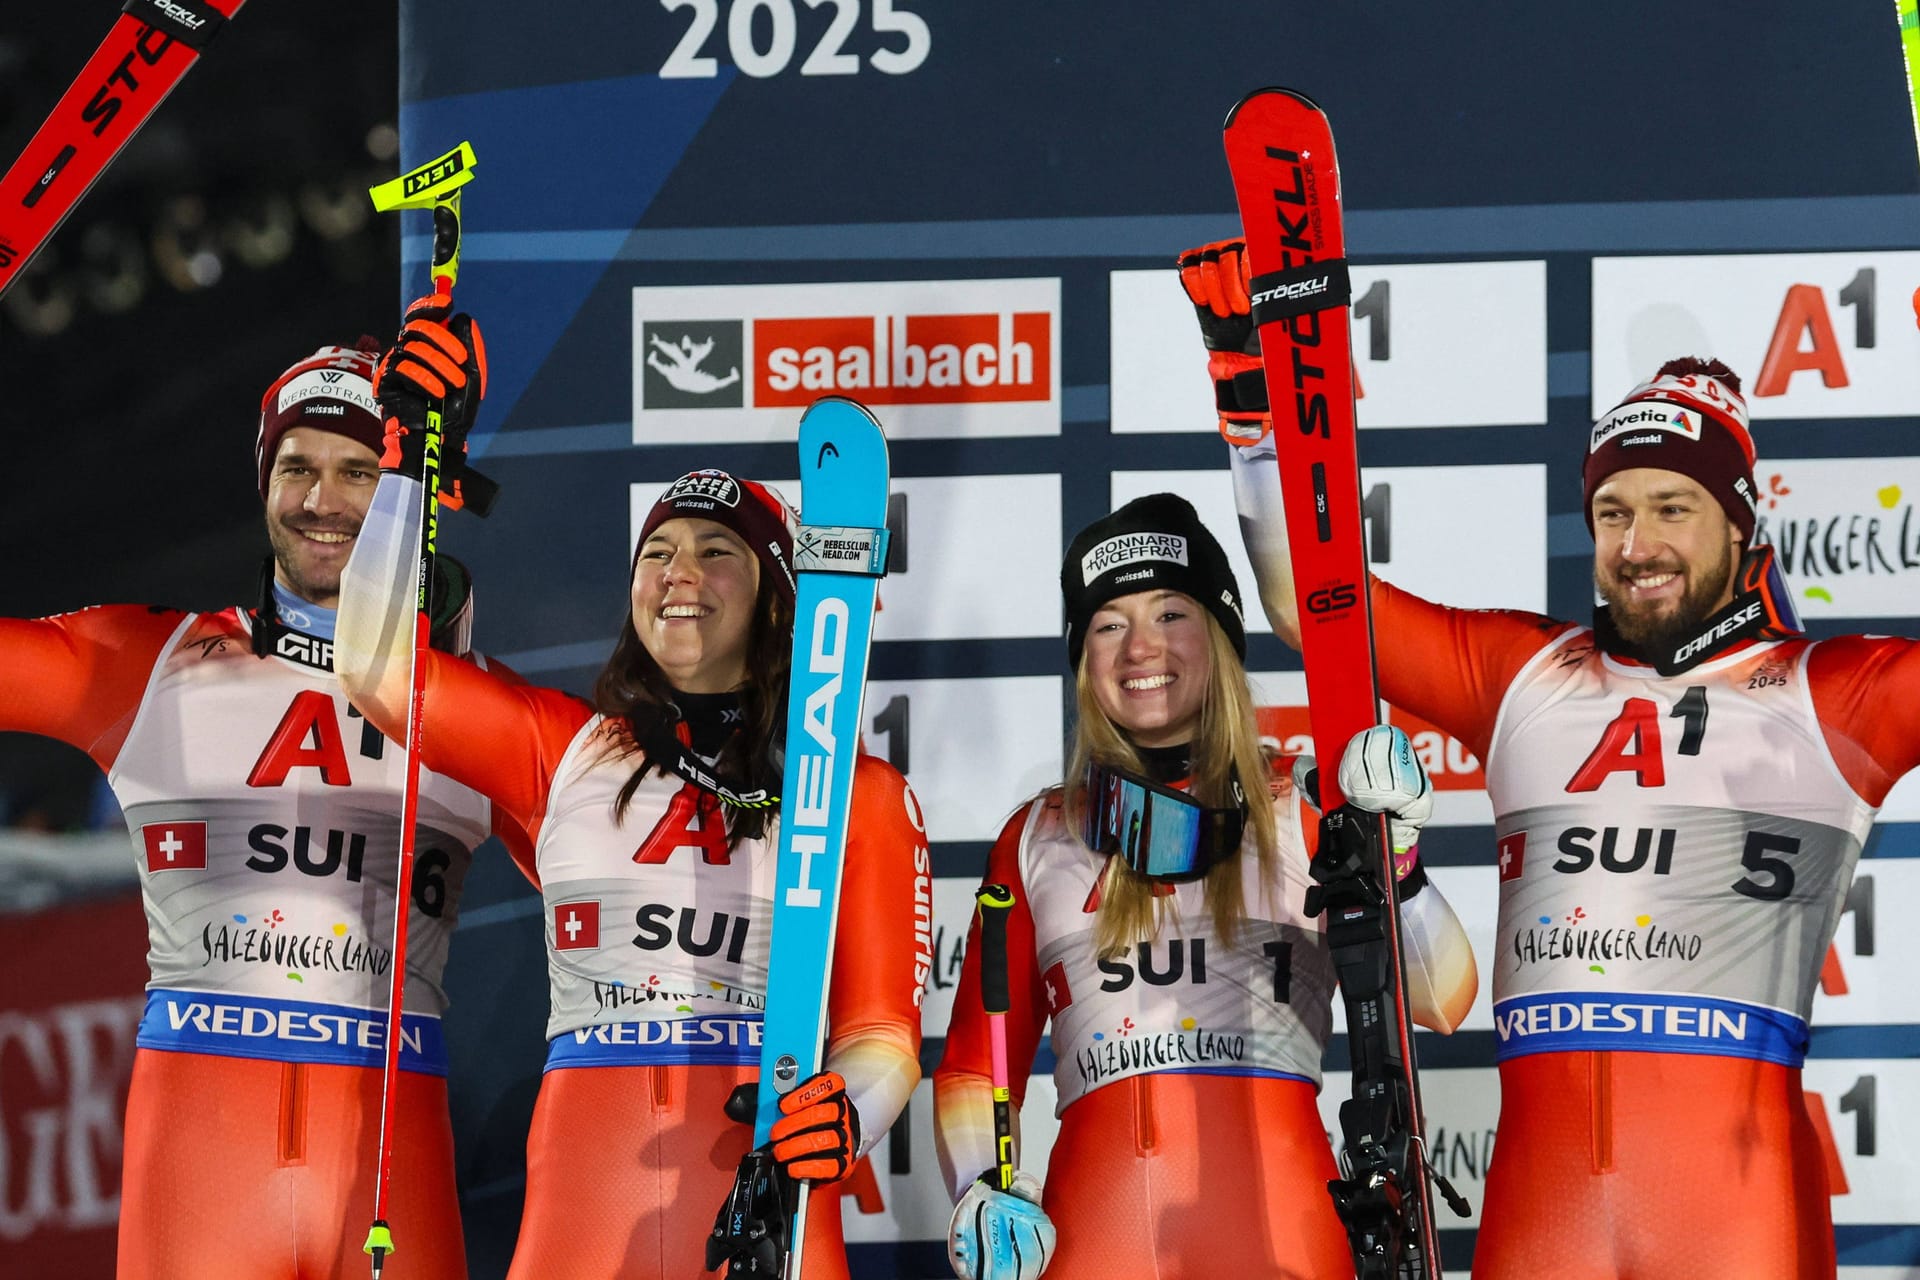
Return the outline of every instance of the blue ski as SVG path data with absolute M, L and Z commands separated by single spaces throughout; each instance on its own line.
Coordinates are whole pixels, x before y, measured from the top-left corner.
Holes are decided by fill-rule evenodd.
M 806 1211 L 806 1186 L 795 1187 L 790 1220 L 776 1223 L 772 1200 L 782 1189 L 764 1152 L 784 1094 L 821 1069 L 844 851 L 878 577 L 885 573 L 887 545 L 885 522 L 889 477 L 887 446 L 879 424 L 864 407 L 846 398 L 828 397 L 813 403 L 801 420 L 799 435 L 802 523 L 795 545 L 797 593 L 768 983 L 755 1122 L 754 1146 L 716 1230 L 710 1256 L 727 1255 L 730 1275 L 799 1278 Z

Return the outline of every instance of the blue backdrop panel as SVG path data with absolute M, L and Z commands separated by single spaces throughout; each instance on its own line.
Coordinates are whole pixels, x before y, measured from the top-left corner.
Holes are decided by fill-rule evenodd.
M 1513 603 L 1580 618 L 1589 606 L 1590 545 L 1579 512 L 1579 454 L 1592 413 L 1628 387 L 1612 371 L 1653 316 L 1679 316 L 1754 381 L 1793 286 L 1812 286 L 1835 337 L 1794 327 L 1795 343 L 1830 357 L 1753 403 L 1772 528 L 1846 529 L 1879 519 L 1888 547 L 1920 477 L 1909 405 L 1920 405 L 1920 349 L 1905 304 L 1920 275 L 1915 149 L 1891 5 L 1621 3 L 1578 11 L 1540 3 L 1132 6 L 911 0 L 643 0 L 569 5 L 536 18 L 502 0 L 402 0 L 402 161 L 410 165 L 471 138 L 479 155 L 458 297 L 486 326 L 494 383 L 472 450 L 506 490 L 492 519 L 446 525 L 443 537 L 476 570 L 481 643 L 541 682 L 584 691 L 624 615 L 633 504 L 695 465 L 790 480 L 792 438 L 767 435 L 771 321 L 797 320 L 878 354 L 959 315 L 1023 334 L 1051 380 L 1017 423 L 1005 381 L 929 406 L 883 402 L 909 570 L 883 585 L 866 730 L 920 789 L 935 844 L 938 965 L 929 989 L 926 1063 L 937 1062 L 970 894 L 992 832 L 1020 795 L 1057 773 L 1066 699 L 1055 575 L 1067 535 L 1126 495 L 1169 486 L 1191 494 L 1228 544 L 1233 530 L 1199 351 L 1169 266 L 1178 250 L 1236 231 L 1218 131 L 1226 109 L 1247 88 L 1284 83 L 1322 102 L 1340 140 L 1353 258 L 1381 282 L 1361 408 L 1375 560 L 1385 575 L 1461 604 L 1492 583 Z M 1895 793 L 1843 919 L 1809 1069 L 1850 1188 L 1834 1202 L 1843 1268 L 1920 1266 L 1920 1131 L 1920 1014 L 1900 995 L 1906 942 L 1872 926 L 1912 909 L 1920 798 Z M 524 1184 L 523 1143 L 544 1050 L 545 984 L 538 903 L 502 857 L 476 867 L 449 972 L 456 1135 L 474 1275 L 504 1275 Z M 874 1161 L 880 1212 L 847 1211 L 856 1276 L 944 1275 L 943 1211 L 924 1087 Z M 1478 1202 L 1496 1109 L 1485 996 L 1461 1035 L 1426 1047 L 1438 1158 Z M 1490 946 L 1495 897 L 1489 819 L 1473 763 L 1455 759 L 1427 856 L 1482 949 Z M 645 382 L 648 335 L 700 335 L 673 300 L 699 297 L 700 324 L 742 334 L 734 391 L 739 408 L 671 416 Z M 1814 631 L 1915 629 L 1905 563 L 1801 565 L 1793 581 Z M 1251 658 L 1277 739 L 1294 732 L 1299 664 L 1270 637 L 1255 636 Z M 1051 1081 L 1035 1078 L 1026 1163 L 1044 1165 Z M 425 221 L 407 223 L 405 298 L 425 289 Z M 1528 381 L 1517 408 L 1472 415 L 1488 379 Z M 1487 265 L 1449 304 L 1423 266 Z M 1030 300 L 998 306 L 969 285 L 989 279 Z M 1449 1266 L 1468 1263 L 1472 1227 L 1448 1235 Z M 1498 327 L 1504 370 L 1475 363 Z

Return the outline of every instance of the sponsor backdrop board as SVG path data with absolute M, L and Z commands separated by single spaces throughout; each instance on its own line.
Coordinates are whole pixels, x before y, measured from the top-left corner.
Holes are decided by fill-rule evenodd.
M 1357 409 L 1362 427 L 1541 425 L 1547 421 L 1546 271 L 1544 261 L 1492 261 L 1454 263 L 1357 265 L 1352 269 L 1352 345 L 1359 396 Z M 1112 431 L 1134 433 L 1209 430 L 1207 419 L 1192 412 L 1212 395 L 1204 362 L 1193 359 L 1194 312 L 1173 271 L 1122 271 L 1111 275 Z
M 1644 62 L 1644 32 L 1672 25 L 1667 6 L 1634 0 L 1586 15 L 1510 0 L 1473 25 L 1440 11 L 1266 10 L 1207 2 L 1124 23 L 1088 0 L 954 5 L 922 0 L 654 0 L 582 6 L 537 23 L 498 0 L 403 0 L 402 158 L 411 163 L 470 137 L 478 152 L 460 294 L 486 324 L 494 383 L 472 450 L 506 491 L 489 522 L 451 521 L 441 535 L 477 572 L 480 640 L 539 682 L 588 688 L 623 613 L 635 515 L 675 475 L 709 465 L 776 480 L 794 474 L 793 424 L 815 394 L 850 393 L 872 404 L 893 441 L 893 529 L 907 543 L 904 571 L 884 584 L 864 731 L 918 786 L 934 838 L 938 950 L 926 1008 L 927 1066 L 939 1059 L 973 884 L 1007 810 L 1057 769 L 1070 713 L 1056 575 L 1065 540 L 1117 500 L 1165 486 L 1190 495 L 1245 574 L 1197 333 L 1171 268 L 1177 252 L 1236 232 L 1217 130 L 1232 99 L 1261 83 L 1293 84 L 1324 102 L 1340 140 L 1356 298 L 1354 330 L 1374 567 L 1393 580 L 1450 602 L 1585 616 L 1592 598 L 1577 473 L 1588 426 L 1662 356 L 1711 346 L 1752 381 L 1766 523 L 1813 628 L 1912 632 L 1920 528 L 1908 529 L 1920 368 L 1906 299 L 1920 279 L 1916 160 L 1891 14 L 1826 6 L 1718 28 L 1652 101 L 1619 104 L 1618 68 Z M 1821 1003 L 1810 1068 L 1848 1189 L 1834 1198 L 1844 1275 L 1920 1275 L 1920 1174 L 1904 1158 L 1920 1017 L 1899 991 L 1908 960 L 1889 922 L 1913 910 L 1920 802 L 1900 790 L 1868 849 Z M 502 1276 L 517 1224 L 545 1008 L 541 912 L 504 859 L 480 860 L 449 971 L 455 1122 L 473 1275 Z M 846 1214 L 860 1280 L 944 1275 L 944 1209 L 924 1084 Z M 1479 765 L 1459 743 L 1396 712 L 1437 777 L 1440 813 L 1424 847 L 1491 967 L 1495 853 Z M 1494 1142 L 1493 1021 L 1484 1000 L 1457 1037 L 1428 1043 L 1435 1151 L 1476 1204 Z M 1282 745 L 1306 738 L 1297 660 L 1258 633 L 1251 649 L 1268 733 Z M 1026 1162 L 1044 1166 L 1052 1084 L 1033 1079 Z M 1530 55 L 1493 78 L 1454 74 L 1484 62 L 1489 31 Z M 407 298 L 424 275 L 424 221 L 406 227 Z M 1754 67 L 1821 67 L 1757 96 Z M 1447 1236 L 1450 1269 L 1466 1272 L 1472 1223 Z

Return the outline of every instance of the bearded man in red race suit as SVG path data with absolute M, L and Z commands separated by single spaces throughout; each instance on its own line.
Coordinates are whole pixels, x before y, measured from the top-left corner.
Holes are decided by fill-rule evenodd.
M 1602 601 L 1590 627 L 1528 613 L 1445 608 L 1373 578 L 1371 588 L 1382 697 L 1454 735 L 1484 761 L 1494 816 L 1501 899 L 1492 977 L 1502 1110 L 1472 1274 L 1498 1280 L 1549 1275 L 1575 1280 L 1804 1280 L 1836 1273 L 1825 1156 L 1800 1087 L 1813 995 L 1867 832 L 1892 785 L 1920 759 L 1920 645 L 1905 638 L 1850 636 L 1814 641 L 1798 633 L 1767 547 L 1755 547 L 1754 448 L 1738 376 L 1718 360 L 1681 358 L 1666 363 L 1590 429 L 1583 472 L 1584 514 L 1595 539 L 1594 582 Z M 1247 393 L 1246 276 L 1241 245 L 1226 241 L 1184 254 L 1179 266 L 1209 343 L 1246 541 L 1275 631 L 1297 645 L 1297 614 L 1269 419 Z
M 365 1274 L 361 1245 L 371 1218 L 394 920 L 404 754 L 354 714 L 332 675 L 332 624 L 340 577 L 378 478 L 383 426 L 371 388 L 380 346 L 368 338 L 353 347 L 323 347 L 276 378 L 263 399 L 255 455 L 272 553 L 257 607 L 197 612 L 114 604 L 36 620 L 0 619 L 0 729 L 42 734 L 84 749 L 105 772 L 126 817 L 148 921 L 150 974 L 126 1119 L 117 1271 L 122 1280 L 225 1274 L 285 1280 Z M 453 1280 L 466 1275 L 447 1100 L 442 973 L 472 850 L 496 830 L 491 803 L 477 792 L 431 774 L 422 774 L 396 1112 L 396 1167 L 389 1212 L 402 1245 L 386 1269 L 392 1280 Z M 448 573 L 437 643 L 465 652 L 468 600 L 458 567 Z M 478 335 L 448 375 L 479 401 Z M 502 831 L 521 852 L 525 837 Z

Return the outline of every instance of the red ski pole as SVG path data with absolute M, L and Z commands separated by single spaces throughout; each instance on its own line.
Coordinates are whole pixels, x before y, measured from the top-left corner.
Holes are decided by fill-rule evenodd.
M 392 1172 L 399 1049 L 402 1039 L 408 921 L 411 899 L 421 757 L 426 653 L 431 637 L 431 594 L 441 474 L 442 409 L 437 403 L 428 406 L 424 436 L 424 493 L 419 540 L 415 632 L 405 738 L 406 756 L 389 998 L 383 1071 L 381 1116 L 372 1225 L 363 1249 L 371 1256 L 373 1280 L 380 1280 L 386 1256 L 396 1248 L 386 1214 Z M 435 220 L 431 272 L 436 294 L 450 299 L 458 270 L 460 235 L 460 188 L 472 179 L 475 159 L 471 144 L 464 142 L 453 151 L 370 191 L 376 210 L 431 209 Z
M 1010 1081 L 1005 1022 L 1010 1005 L 1007 946 L 1007 918 L 1016 901 L 1009 885 L 991 883 L 982 885 L 976 894 L 981 926 L 981 996 L 989 1027 L 996 1155 L 995 1178 L 998 1190 L 1011 1193 L 1014 1176 Z

